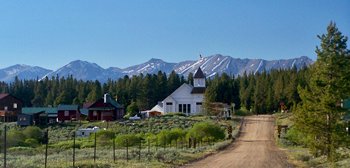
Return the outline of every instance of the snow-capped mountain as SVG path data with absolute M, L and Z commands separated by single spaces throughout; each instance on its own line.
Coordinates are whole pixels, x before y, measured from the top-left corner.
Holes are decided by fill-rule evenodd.
M 110 77 L 110 79 L 114 79 L 118 78 L 122 75 L 118 70 L 109 68 L 110 69 L 105 69 L 101 67 L 95 63 L 91 63 L 86 61 L 77 60 L 71 62 L 55 71 L 52 72 L 45 75 L 43 78 L 47 77 L 50 78 L 53 76 L 66 77 L 71 75 L 75 78 L 79 80 L 98 80 L 104 82 L 108 80 Z
M 135 75 L 139 75 L 140 73 L 147 74 L 147 73 L 151 74 L 156 73 L 159 71 L 160 71 L 164 72 L 168 74 L 169 73 L 173 70 L 176 63 L 167 63 L 160 59 L 153 58 L 146 62 L 141 64 L 128 67 L 129 68 L 122 69 L 122 73 L 130 76 Z
M 247 74 L 261 72 L 265 70 L 269 71 L 272 69 L 287 69 L 295 67 L 298 69 L 311 64 L 314 62 L 310 58 L 303 56 L 298 58 L 288 59 L 275 60 L 269 61 L 261 59 L 247 59 L 233 58 L 229 56 L 223 56 L 218 54 L 211 56 L 202 58 L 197 61 L 192 62 L 190 61 L 183 62 L 176 65 L 174 70 L 179 74 L 187 76 L 191 72 L 193 73 L 200 66 L 204 73 L 205 73 L 208 78 L 217 74 L 225 73 L 237 76 L 242 75 L 245 71 Z
M 36 66 L 32 66 L 20 64 L 18 64 L 2 69 L 0 69 L 0 81 L 9 82 L 15 81 L 14 80 L 16 76 L 20 79 L 39 79 L 46 74 L 50 72 L 52 72 L 52 70 L 50 70 Z
M 128 67 L 123 69 L 115 67 L 112 67 L 105 69 L 94 63 L 79 60 L 73 61 L 55 71 L 53 71 L 38 67 L 33 67 L 25 65 L 16 65 L 4 69 L 0 69 L 0 80 L 8 82 L 13 80 L 17 76 L 21 79 L 36 79 L 38 76 L 40 80 L 46 77 L 59 76 L 59 77 L 71 75 L 77 79 L 86 80 L 98 80 L 101 82 L 105 82 L 109 79 L 113 79 L 115 80 L 126 75 L 130 76 L 149 73 L 152 74 L 161 71 L 168 74 L 173 70 L 178 74 L 186 76 L 190 73 L 194 73 L 200 66 L 207 77 L 211 77 L 217 74 L 225 73 L 236 76 L 241 75 L 245 72 L 250 73 L 255 73 L 265 71 L 263 70 L 269 71 L 272 69 L 287 69 L 295 67 L 298 69 L 313 63 L 311 59 L 305 56 L 291 59 L 271 60 L 271 61 L 260 59 L 247 59 L 233 58 L 229 56 L 223 56 L 219 54 L 201 58 L 195 61 L 185 61 L 178 63 L 169 63 L 162 60 L 153 58 L 146 62 L 141 64 Z

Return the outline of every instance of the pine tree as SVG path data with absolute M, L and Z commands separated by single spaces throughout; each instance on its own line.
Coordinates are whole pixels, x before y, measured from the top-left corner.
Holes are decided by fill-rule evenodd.
M 88 95 L 87 94 L 86 102 L 94 102 L 103 96 L 102 89 L 99 81 L 96 80 L 93 84 L 92 87 L 92 89 Z
M 46 90 L 44 86 L 42 81 L 38 82 L 37 81 L 34 92 L 35 95 L 31 102 L 32 102 L 33 106 L 34 106 L 38 107 L 43 106 L 45 98 L 45 90 Z
M 340 105 L 341 100 L 347 98 L 350 94 L 350 60 L 349 51 L 346 45 L 347 37 L 343 36 L 334 23 L 330 23 L 327 29 L 327 34 L 319 36 L 321 43 L 320 47 L 315 48 L 318 58 L 314 65 L 312 66 L 310 74 L 311 78 L 308 82 L 308 86 L 304 88 L 299 87 L 299 91 L 302 102 L 301 105 L 295 113 L 295 123 L 298 129 L 303 133 L 310 136 L 308 144 L 311 150 L 314 155 L 327 155 L 328 161 L 333 162 L 336 160 L 336 150 L 344 141 L 346 137 L 345 127 L 345 123 L 342 119 L 345 113 L 344 109 Z
M 187 79 L 187 83 L 191 85 L 193 85 L 193 79 L 194 81 L 193 76 L 194 75 L 191 71 L 188 75 Z
M 174 91 L 181 85 L 181 81 L 179 75 L 175 73 L 177 72 L 173 71 L 172 71 L 169 76 L 167 84 L 168 84 L 168 91 L 167 95 L 171 94 Z

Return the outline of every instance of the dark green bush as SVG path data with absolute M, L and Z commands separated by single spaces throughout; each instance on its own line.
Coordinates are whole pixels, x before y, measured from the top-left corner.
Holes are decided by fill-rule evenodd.
M 309 138 L 308 136 L 303 134 L 294 127 L 293 126 L 289 128 L 285 136 L 285 139 L 289 141 L 292 145 L 299 145 L 306 146 L 307 144 L 308 138 Z

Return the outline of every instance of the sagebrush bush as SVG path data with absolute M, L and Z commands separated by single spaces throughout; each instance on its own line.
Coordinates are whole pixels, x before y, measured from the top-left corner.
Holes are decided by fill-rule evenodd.
M 134 146 L 138 144 L 139 144 L 140 140 L 140 137 L 134 134 L 121 134 L 117 136 L 115 140 L 117 146 L 122 147 L 126 147 L 127 145 L 130 146 Z
M 39 127 L 33 126 L 30 126 L 26 127 L 23 131 L 23 133 L 27 139 L 34 139 L 38 141 L 39 142 L 41 142 L 43 139 L 43 132 Z
M 111 145 L 112 141 L 115 137 L 115 133 L 113 131 L 105 130 L 101 130 L 96 133 L 96 140 L 98 144 L 109 145 Z M 94 139 L 95 135 L 93 134 L 91 134 L 90 137 L 90 139 Z
M 178 151 L 174 150 L 160 150 L 156 152 L 155 152 L 153 157 L 156 159 L 158 160 L 156 161 L 167 163 L 173 163 L 179 158 L 180 154 Z
M 25 146 L 32 147 L 38 147 L 40 145 L 38 141 L 38 140 L 31 138 L 29 138 L 24 141 Z
M 12 129 L 8 131 L 7 136 L 7 143 L 8 147 L 16 146 L 20 146 L 23 145 L 26 137 L 22 132 L 23 131 L 20 131 L 16 129 Z

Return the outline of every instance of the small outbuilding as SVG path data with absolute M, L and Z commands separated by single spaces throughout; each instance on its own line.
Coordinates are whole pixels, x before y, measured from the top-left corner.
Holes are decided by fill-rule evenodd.
M 57 121 L 57 108 L 47 107 L 24 107 L 26 108 L 22 108 L 22 113 L 19 115 L 18 116 L 17 125 L 21 126 L 36 125 L 45 125 L 51 123 L 56 123 Z
M 100 128 L 95 126 L 96 127 L 90 127 L 78 129 L 76 132 L 76 136 L 81 137 L 86 137 L 90 136 L 90 134 L 94 133 L 100 130 Z

